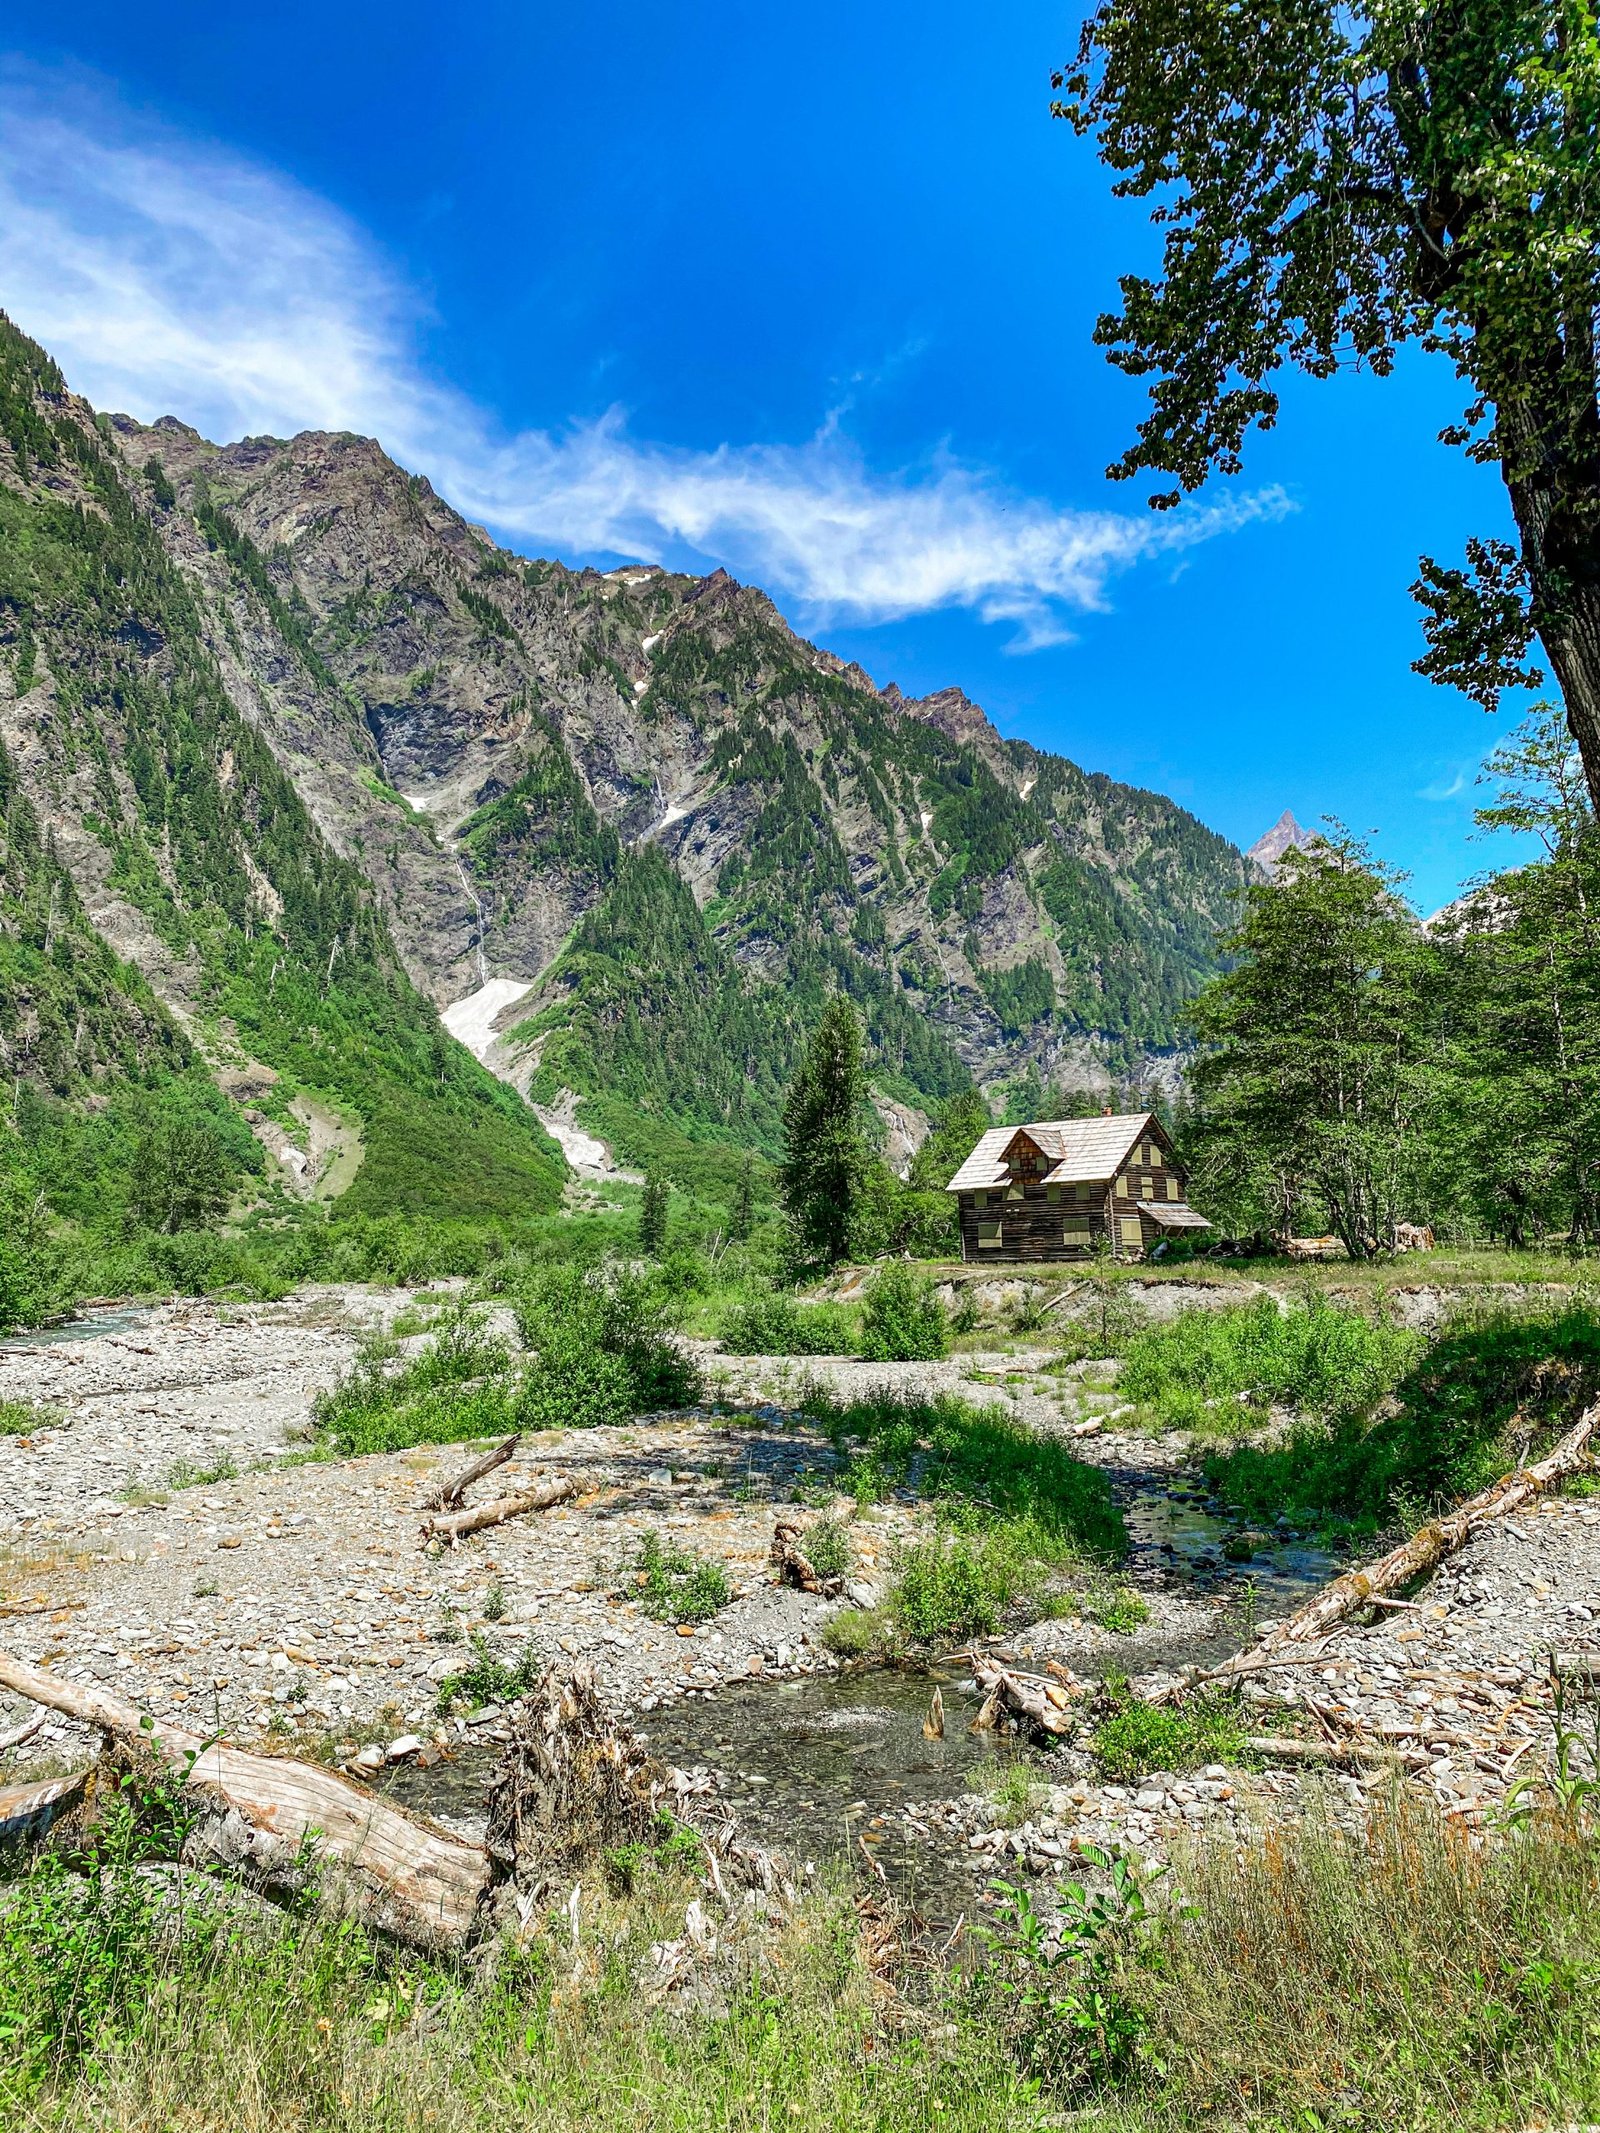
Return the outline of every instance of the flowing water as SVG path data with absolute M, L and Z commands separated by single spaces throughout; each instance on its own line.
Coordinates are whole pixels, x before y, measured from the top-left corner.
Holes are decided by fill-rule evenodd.
M 0 1340 L 0 1353 L 46 1349 L 63 1342 L 72 1342 L 113 1335 L 137 1329 L 149 1314 L 149 1306 L 125 1305 L 90 1311 L 83 1316 L 24 1333 L 15 1334 Z
M 925 1673 L 871 1668 L 789 1680 L 730 1684 L 713 1697 L 688 1699 L 645 1716 L 638 1730 L 656 1756 L 684 1770 L 711 1770 L 749 1837 L 801 1859 L 875 1858 L 896 1890 L 934 1921 L 950 1922 L 970 1907 L 980 1884 L 966 1863 L 951 1857 L 952 1836 L 935 1828 L 924 1837 L 903 1824 L 903 1810 L 961 1794 L 973 1767 L 993 1757 L 993 1745 L 968 1731 L 979 1701 L 967 1678 L 947 1668 Z M 1213 1599 L 1204 1628 L 1140 1638 L 1136 1644 L 1110 1638 L 1073 1665 L 1089 1675 L 1215 1663 L 1248 1637 L 1250 1615 L 1286 1613 L 1324 1583 L 1337 1567 L 1328 1554 L 1288 1535 L 1251 1536 L 1209 1503 L 1203 1485 L 1187 1474 L 1159 1475 L 1129 1468 L 1112 1476 L 1129 1528 L 1128 1575 L 1158 1603 L 1162 1587 Z M 498 1750 L 470 1744 L 426 1770 L 407 1764 L 396 1769 L 386 1788 L 401 1802 L 470 1823 L 481 1818 L 485 1790 Z M 926 1739 L 922 1729 L 935 1683 L 945 1698 L 944 1738 Z

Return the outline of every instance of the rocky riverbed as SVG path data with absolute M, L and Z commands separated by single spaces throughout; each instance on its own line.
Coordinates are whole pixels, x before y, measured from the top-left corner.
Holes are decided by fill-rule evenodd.
M 438 1685 L 469 1662 L 476 1637 L 501 1661 L 586 1659 L 609 1703 L 764 1826 L 781 1800 L 786 1824 L 890 1862 L 926 1886 L 935 1856 L 943 1910 L 998 1871 L 1059 1875 L 1079 1846 L 1113 1844 L 1159 1860 L 1184 1833 L 1215 1826 L 1236 1834 L 1290 1810 L 1311 1783 L 1353 1810 L 1383 1770 L 1204 1770 L 1107 1785 L 1081 1747 L 1064 1747 L 1020 1794 L 965 1737 L 962 1670 L 944 1669 L 960 1753 L 937 1757 L 936 1782 L 912 1771 L 929 1682 L 843 1676 L 822 1635 L 835 1604 L 774 1584 L 765 1559 L 776 1516 L 809 1517 L 828 1497 L 837 1454 L 797 1408 L 802 1372 L 771 1359 L 711 1358 L 719 1400 L 617 1429 L 527 1438 L 495 1486 L 581 1469 L 583 1497 L 430 1553 L 421 1535 L 421 1499 L 471 1456 L 459 1446 L 329 1462 L 306 1456 L 313 1400 L 350 1363 L 362 1334 L 430 1301 L 400 1291 L 319 1288 L 272 1306 L 171 1305 L 79 1335 L 0 1346 L 0 1398 L 38 1403 L 38 1426 L 0 1441 L 0 1641 L 15 1654 L 206 1730 L 322 1756 L 359 1750 L 376 1770 L 395 1746 L 446 1812 L 507 1721 L 493 1701 L 441 1720 Z M 1479 1535 L 1412 1603 L 1337 1632 L 1306 1664 L 1261 1675 L 1250 1687 L 1258 1721 L 1337 1747 L 1399 1748 L 1447 1809 L 1478 1818 L 1545 1757 L 1551 1735 L 1547 1651 L 1589 1649 L 1600 1614 L 1600 1503 L 1559 1498 Z M 1134 1436 L 1107 1372 L 1051 1369 L 1045 1350 L 895 1367 L 827 1361 L 805 1369 L 846 1392 L 892 1379 L 1001 1400 L 1029 1426 L 1065 1433 L 1109 1472 L 1135 1541 L 1127 1572 L 1150 1614 L 1130 1635 L 1070 1615 L 1015 1634 L 1003 1647 L 1023 1667 L 1148 1676 L 1218 1659 L 1253 1633 L 1252 1611 L 1284 1613 L 1333 1567 L 1288 1535 L 1259 1536 L 1250 1563 L 1230 1563 L 1180 1443 Z M 642 1611 L 630 1567 L 649 1531 L 722 1563 L 735 1597 L 692 1633 Z M 853 1519 L 858 1603 L 870 1604 L 897 1548 L 927 1514 L 909 1489 Z M 54 1718 L 6 1758 L 13 1774 L 83 1757 L 88 1739 Z M 801 1697 L 786 1734 L 773 1684 Z M 832 1745 L 816 1753 L 795 1747 L 807 1726 Z M 0 1736 L 29 1716 L 0 1702 Z

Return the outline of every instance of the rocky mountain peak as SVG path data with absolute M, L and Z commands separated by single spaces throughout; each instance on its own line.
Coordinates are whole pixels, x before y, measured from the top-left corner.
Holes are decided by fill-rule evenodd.
M 1246 856 L 1270 876 L 1275 874 L 1278 864 L 1289 849 L 1308 851 L 1321 840 L 1318 833 L 1306 829 L 1298 823 L 1291 810 L 1285 809 L 1276 822 L 1248 849 Z

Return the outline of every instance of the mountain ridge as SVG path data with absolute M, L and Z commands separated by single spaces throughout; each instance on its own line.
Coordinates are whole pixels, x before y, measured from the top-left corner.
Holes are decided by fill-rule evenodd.
M 104 416 L 36 377 L 24 396 L 12 382 L 13 427 L 65 425 L 114 458 L 125 505 L 177 575 L 232 716 L 267 749 L 319 839 L 358 879 L 407 982 L 514 1087 L 548 1110 L 563 1096 L 617 1112 L 629 1160 L 680 1137 L 774 1148 L 783 1086 L 823 997 L 844 989 L 861 1009 L 881 1093 L 924 1110 L 974 1079 L 997 1096 L 1025 1081 L 1104 1085 L 1112 1073 L 1156 1073 L 1178 1038 L 1181 1003 L 1215 966 L 1214 936 L 1247 872 L 1242 855 L 1176 804 L 1003 736 L 956 686 L 916 700 L 798 635 L 766 594 L 718 570 L 699 577 L 647 564 L 575 569 L 503 550 L 369 439 L 327 431 L 214 445 L 183 423 Z M 152 923 L 150 895 L 124 895 L 103 863 L 103 826 L 43 701 L 17 687 L 17 644 L 0 644 L 14 671 L 0 722 L 101 931 L 182 1019 L 195 1013 L 194 949 Z M 0 445 L 0 485 L 24 496 L 50 484 L 14 445 Z M 260 866 L 254 906 L 266 911 L 279 890 Z M 138 734 L 122 730 L 110 754 L 137 752 Z

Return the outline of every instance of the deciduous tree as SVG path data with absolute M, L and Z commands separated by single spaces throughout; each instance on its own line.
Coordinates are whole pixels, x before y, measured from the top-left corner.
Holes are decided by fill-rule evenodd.
M 1165 507 L 1218 471 L 1237 472 L 1248 432 L 1276 422 L 1279 372 L 1288 363 L 1320 378 L 1357 364 L 1387 375 L 1407 340 L 1448 356 L 1467 388 L 1462 419 L 1444 434 L 1502 472 L 1521 544 L 1472 542 L 1464 570 L 1424 561 L 1419 585 L 1429 649 L 1418 667 L 1494 706 L 1505 686 L 1539 683 L 1526 655 L 1536 630 L 1558 679 L 1591 794 L 1600 802 L 1600 180 L 1600 30 L 1592 0 L 1165 0 L 1103 0 L 1083 29 L 1077 61 L 1057 75 L 1058 114 L 1095 136 L 1121 196 L 1148 200 L 1165 237 L 1160 275 L 1122 278 L 1122 312 L 1100 319 L 1096 337 L 1127 374 L 1152 380 L 1150 413 L 1113 474 L 1153 473 L 1177 482 L 1151 499 Z

